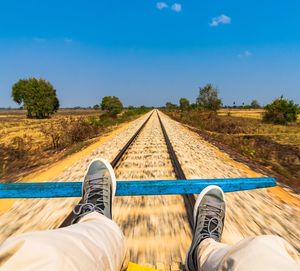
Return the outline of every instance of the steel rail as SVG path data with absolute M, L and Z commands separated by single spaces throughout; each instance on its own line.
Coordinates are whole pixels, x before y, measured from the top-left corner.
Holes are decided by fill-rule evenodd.
M 161 127 L 171 160 L 174 170 L 176 178 L 180 180 L 187 180 L 187 179 L 183 171 L 175 151 L 169 138 L 165 128 L 160 117 L 159 113 L 157 111 L 157 113 Z M 192 194 L 182 194 L 184 201 L 188 219 L 191 229 L 193 229 L 193 222 L 194 224 L 193 217 L 193 210 L 195 203 L 195 196 Z
M 112 167 L 115 169 L 121 160 L 123 156 L 138 136 L 148 122 L 149 120 L 152 116 L 154 111 L 152 111 L 150 115 L 140 127 L 134 134 L 130 139 L 120 151 L 111 163 Z M 70 225 L 73 218 L 73 212 L 71 212 L 63 222 L 60 226 L 60 228 L 63 227 Z M 82 199 L 81 201 L 78 203 L 82 203 Z
M 111 166 L 114 168 L 116 168 L 118 164 L 121 160 L 123 156 L 128 149 L 135 140 L 147 123 L 153 114 L 154 111 L 152 111 L 152 113 L 150 115 L 137 131 L 130 139 L 117 155 L 113 160 L 111 163 Z

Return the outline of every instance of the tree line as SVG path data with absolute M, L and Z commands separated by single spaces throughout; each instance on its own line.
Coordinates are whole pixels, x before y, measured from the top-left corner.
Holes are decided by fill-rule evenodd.
M 221 108 L 222 106 L 222 101 L 219 97 L 219 93 L 217 88 L 211 84 L 208 84 L 203 87 L 199 87 L 199 94 L 197 98 L 196 99 L 195 103 L 190 103 L 190 101 L 186 98 L 180 98 L 179 101 L 179 105 L 174 104 L 170 102 L 166 102 L 166 108 L 170 109 L 180 108 L 181 110 L 196 109 L 210 110 L 215 111 Z M 233 102 L 233 106 L 232 107 L 228 106 L 223 106 L 223 108 L 242 108 L 246 109 L 248 108 L 255 109 L 262 108 L 260 104 L 259 104 L 257 100 L 253 100 L 250 104 L 251 105 L 245 105 L 243 102 L 241 106 L 237 106 L 235 102 Z
M 14 101 L 27 111 L 27 118 L 48 118 L 58 110 L 60 105 L 57 95 L 56 91 L 53 86 L 50 82 L 44 79 L 37 79 L 32 77 L 28 79 L 22 79 L 15 83 L 12 87 L 12 97 Z M 121 101 L 118 97 L 114 96 L 105 96 L 100 103 L 94 106 L 94 109 L 101 109 L 109 115 L 115 118 L 123 109 L 123 105 Z
M 60 103 L 56 91 L 51 83 L 44 79 L 28 78 L 30 79 L 22 79 L 15 83 L 12 88 L 12 97 L 15 102 L 22 106 L 23 109 L 27 110 L 27 114 L 28 118 L 45 118 L 49 117 L 59 109 Z M 192 103 L 186 98 L 181 98 L 179 101 L 179 107 L 175 104 L 167 101 L 166 106 L 167 110 L 179 109 L 184 111 L 193 109 L 200 110 L 205 110 L 216 111 L 220 109 L 222 105 L 222 101 L 219 96 L 219 92 L 217 88 L 211 84 L 208 84 L 199 88 L 199 94 L 194 103 Z M 282 96 L 276 99 L 271 103 L 264 106 L 265 112 L 263 118 L 264 121 L 280 124 L 285 124 L 289 122 L 295 122 L 300 111 L 299 106 L 291 100 L 287 100 Z M 94 106 L 95 109 L 101 108 L 104 111 L 110 116 L 115 117 L 123 111 L 123 104 L 119 98 L 115 96 L 105 96 L 99 105 Z M 261 108 L 261 107 L 257 100 L 253 100 L 250 105 L 243 105 L 242 108 Z M 233 105 L 234 109 L 236 106 L 234 101 Z
M 263 107 L 259 103 L 257 100 L 253 100 L 250 105 L 246 105 L 243 103 L 241 107 L 237 107 L 235 102 L 233 102 L 233 107 L 224 106 L 224 108 L 232 108 L 253 109 L 264 108 L 263 121 L 276 124 L 285 124 L 297 121 L 298 114 L 300 113 L 300 109 L 298 104 L 291 100 L 286 99 L 282 96 L 277 98 L 270 103 Z M 186 98 L 179 98 L 179 105 L 167 102 L 165 106 L 167 110 L 176 110 L 178 109 L 182 111 L 193 110 L 207 111 L 207 110 L 215 112 L 222 107 L 222 101 L 219 96 L 219 92 L 217 88 L 211 84 L 208 84 L 204 86 L 199 88 L 199 94 L 194 103 L 190 103 L 190 101 Z

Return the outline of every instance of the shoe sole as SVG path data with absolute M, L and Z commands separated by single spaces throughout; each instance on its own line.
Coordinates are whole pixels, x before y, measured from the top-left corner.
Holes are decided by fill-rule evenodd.
M 202 201 L 203 198 L 210 190 L 215 189 L 219 190 L 221 192 L 223 200 L 225 201 L 224 193 L 222 189 L 218 186 L 214 185 L 210 185 L 201 191 L 201 192 L 198 196 L 194 206 L 193 218 L 195 223 L 196 219 L 197 211 L 201 201 Z M 187 271 L 191 271 L 193 270 L 189 270 L 187 262 L 188 258 L 189 257 L 186 257 L 185 262 L 185 268 Z M 189 255 L 192 248 L 192 243 L 189 248 L 187 256 Z
M 98 161 L 102 162 L 107 168 L 108 169 L 111 176 L 112 184 L 112 204 L 113 202 L 115 197 L 116 189 L 116 178 L 114 170 L 111 165 L 108 161 L 102 158 L 94 158 L 89 164 L 85 173 L 82 183 L 82 195 L 83 193 L 84 179 L 88 172 L 89 168 L 93 162 Z

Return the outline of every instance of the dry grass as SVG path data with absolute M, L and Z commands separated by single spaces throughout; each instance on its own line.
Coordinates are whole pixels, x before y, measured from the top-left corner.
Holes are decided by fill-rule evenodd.
M 92 141 L 77 142 L 71 146 L 62 145 L 60 149 L 53 149 L 51 139 L 48 135 L 42 132 L 42 131 L 51 127 L 60 127 L 64 120 L 74 124 L 81 120 L 85 120 L 93 116 L 100 116 L 100 110 L 88 110 L 80 109 L 76 110 L 66 109 L 60 110 L 52 118 L 46 119 L 30 119 L 26 118 L 26 112 L 22 110 L 0 110 L 0 181 L 16 181 L 25 175 L 34 171 L 44 165 L 50 164 L 73 152 L 75 152 L 81 149 Z
M 300 124 L 298 121 L 298 123 L 286 126 L 282 125 L 265 124 L 261 123 L 258 126 L 254 131 L 253 134 L 269 136 L 272 140 L 281 144 L 291 145 L 296 146 L 300 148 Z
M 46 144 L 48 140 L 41 131 L 42 126 L 48 126 L 51 124 L 55 124 L 59 122 L 63 119 L 66 119 L 70 117 L 75 118 L 94 116 L 100 116 L 100 110 L 70 109 L 64 109 L 57 112 L 52 118 L 46 119 L 26 119 L 26 112 L 22 110 L 0 110 L 0 144 L 3 144 L 7 146 L 11 145 L 12 141 L 15 137 L 19 137 L 23 138 L 25 137 L 30 138 L 33 143 L 33 149 L 37 149 Z
M 267 136 L 276 142 L 281 144 L 294 145 L 300 147 L 300 114 L 298 117 L 298 122 L 286 126 L 284 125 L 279 125 L 269 124 L 261 122 L 264 111 L 264 109 L 222 109 L 218 111 L 218 115 L 226 119 L 230 119 L 235 122 L 246 122 L 244 134 L 254 135 Z
M 218 115 L 223 116 L 227 116 L 229 115 L 233 117 L 241 117 L 258 119 L 262 119 L 262 116 L 264 112 L 264 109 L 222 109 L 218 111 Z
M 19 180 L 26 175 L 54 162 L 70 154 L 85 148 L 111 129 L 116 125 L 136 118 L 149 110 L 136 108 L 124 112 L 116 117 L 112 117 L 106 114 L 102 114 L 100 110 L 88 109 L 65 109 L 59 110 L 53 117 L 46 119 L 26 119 L 26 111 L 18 110 L 0 110 L 0 181 L 7 181 L 14 182 Z
M 235 110 L 229 116 L 224 109 L 217 114 L 196 111 L 176 112 L 167 112 L 174 119 L 199 129 L 204 137 L 208 140 L 216 141 L 221 144 L 266 167 L 283 176 L 282 180 L 286 183 L 296 187 L 300 187 L 298 180 L 300 176 L 300 121 L 287 125 L 276 125 L 263 123 L 259 116 L 263 112 L 258 110 Z

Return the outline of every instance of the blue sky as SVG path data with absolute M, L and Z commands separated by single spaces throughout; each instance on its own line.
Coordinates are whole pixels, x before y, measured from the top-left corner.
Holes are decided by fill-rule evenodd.
M 91 106 L 99 102 L 104 95 L 118 95 L 125 105 L 163 105 L 166 101 L 177 102 L 180 97 L 186 97 L 193 101 L 198 93 L 198 87 L 210 82 L 217 86 L 224 103 L 231 105 L 234 101 L 238 104 L 256 99 L 264 104 L 281 95 L 300 103 L 300 0 L 279 1 L 263 0 L 240 1 L 234 0 L 145 1 L 137 0 L 117 1 L 113 0 L 67 1 L 21 1 L 0 1 L 0 107 L 15 106 L 10 97 L 11 87 L 18 79 L 32 76 L 45 78 L 51 82 L 57 90 L 62 106 Z

